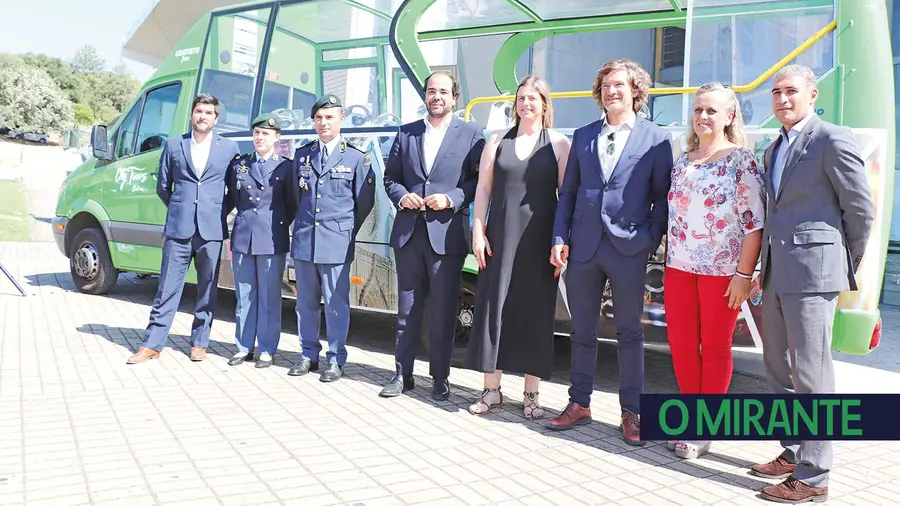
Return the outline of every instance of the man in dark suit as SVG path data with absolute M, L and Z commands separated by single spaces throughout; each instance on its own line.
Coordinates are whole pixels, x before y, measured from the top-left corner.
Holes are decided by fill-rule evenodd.
M 197 301 L 191 335 L 192 345 L 190 357 L 194 361 L 201 361 L 205 358 L 216 300 L 220 256 L 223 240 L 227 237 L 225 189 L 227 166 L 239 153 L 237 143 L 212 132 L 219 114 L 219 102 L 213 95 L 201 94 L 193 100 L 191 112 L 192 131 L 179 138 L 167 139 L 162 153 L 157 180 L 157 193 L 167 208 L 159 283 L 145 335 L 144 344 L 126 363 L 133 364 L 157 358 L 167 341 L 169 330 L 181 298 L 184 283 L 190 263 L 194 259 L 197 275 Z
M 477 180 L 477 167 L 485 142 L 482 129 L 453 117 L 452 110 L 460 93 L 457 81 L 445 73 L 435 72 L 425 81 L 427 118 L 402 126 L 392 146 L 385 170 L 384 179 L 387 195 L 398 208 L 390 239 L 396 257 L 399 295 L 395 358 L 396 374 L 380 393 L 384 397 L 393 397 L 414 388 L 413 365 L 419 344 L 426 299 L 430 298 L 430 374 L 433 379 L 433 399 L 444 400 L 449 397 L 449 378 L 458 295 L 465 256 L 469 251 L 469 205 L 473 198 Z
M 816 77 L 810 68 L 790 64 L 773 75 L 773 111 L 782 125 L 781 134 L 764 154 L 768 197 L 762 256 L 764 362 L 770 387 L 776 394 L 835 393 L 835 378 L 831 355 L 832 329 L 839 292 L 857 289 L 855 273 L 861 262 L 874 222 L 874 206 L 864 164 L 852 133 L 848 130 L 820 120 L 813 110 L 817 96 Z M 784 451 L 771 462 L 752 466 L 751 474 L 785 481 L 762 489 L 762 498 L 781 503 L 818 502 L 827 499 L 829 473 L 833 459 L 831 441 L 780 441 Z
M 601 308 L 602 295 L 607 282 L 611 284 L 617 340 L 620 381 L 621 428 L 626 444 L 644 445 L 640 438 L 639 397 L 643 389 L 644 367 L 642 318 L 646 267 L 649 257 L 658 247 L 667 225 L 667 196 L 673 164 L 673 150 L 670 136 L 661 128 L 635 114 L 646 102 L 651 81 L 648 73 L 632 60 L 616 60 L 605 63 L 598 72 L 593 89 L 593 96 L 605 111 L 605 118 L 575 130 L 555 220 L 551 263 L 559 268 L 567 263 L 566 283 L 572 318 L 570 402 L 562 414 L 548 422 L 550 428 L 560 430 L 591 422 L 590 403 L 596 368 L 597 344 L 596 327 Z
M 310 109 L 318 138 L 296 149 L 292 166 L 292 186 L 296 209 L 291 248 L 296 276 L 296 312 L 302 351 L 300 359 L 287 373 L 292 376 L 301 376 L 318 369 L 321 347 L 319 335 L 323 301 L 325 308 L 326 333 L 328 345 L 320 381 L 331 382 L 340 380 L 347 358 L 346 344 L 350 322 L 350 269 L 355 253 L 355 237 L 375 204 L 375 176 L 369 155 L 349 142 L 339 133 L 345 117 L 338 96 L 328 95 L 319 99 Z

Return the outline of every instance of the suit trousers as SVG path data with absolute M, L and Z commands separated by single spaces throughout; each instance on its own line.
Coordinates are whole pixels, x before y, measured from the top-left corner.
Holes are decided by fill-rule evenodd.
M 732 338 L 740 309 L 731 309 L 728 305 L 729 298 L 724 297 L 731 280 L 731 276 L 699 275 L 666 266 L 664 280 L 666 325 L 676 379 L 682 394 L 727 394 L 733 371 Z
M 412 376 L 414 362 L 418 351 L 426 304 L 431 318 L 429 331 L 430 375 L 438 381 L 449 377 L 454 344 L 456 318 L 464 255 L 440 255 L 433 251 L 424 219 L 420 215 L 412 235 L 403 247 L 394 249 L 397 263 L 398 295 L 398 311 L 395 356 L 397 375 Z
M 252 255 L 234 252 L 232 263 L 235 283 L 236 299 L 236 325 L 235 340 L 238 351 L 243 353 L 254 352 L 257 339 L 259 344 L 259 352 L 275 353 L 280 339 L 282 299 L 282 280 L 284 272 L 286 254 Z
M 618 365 L 620 380 L 619 399 L 622 410 L 640 414 L 640 395 L 643 389 L 644 375 L 644 333 L 642 323 L 644 301 L 646 268 L 649 253 L 640 253 L 634 256 L 627 256 L 619 252 L 604 232 L 598 248 L 593 257 L 587 263 L 569 260 L 565 280 L 572 319 L 570 387 L 569 391 L 570 401 L 585 407 L 589 407 L 595 378 L 598 346 L 597 339 L 597 322 L 601 311 L 602 297 L 608 279 L 612 288 L 613 322 L 617 331 L 618 353 Z
M 192 347 L 206 348 L 209 342 L 213 313 L 217 300 L 217 287 L 222 241 L 206 241 L 196 231 L 194 237 L 187 239 L 164 238 L 161 268 L 157 293 L 154 300 L 145 334 L 144 346 L 160 352 L 167 342 L 169 331 L 180 302 L 189 266 L 193 258 L 197 277 L 197 298 L 191 332 Z
M 326 363 L 333 363 L 343 367 L 347 358 L 346 342 L 348 337 L 350 318 L 350 303 L 349 299 L 351 262 L 340 264 L 321 264 L 294 259 L 297 291 L 296 312 L 303 356 L 316 363 L 322 348 L 319 338 L 322 308 L 320 302 L 324 300 L 327 342 Z
M 763 292 L 762 324 L 763 330 L 763 357 L 769 385 L 775 394 L 827 394 L 835 392 L 835 377 L 831 351 L 833 321 L 839 293 L 798 293 L 794 294 L 778 293 L 770 282 Z M 833 460 L 833 450 L 831 441 L 802 441 L 788 440 L 780 442 L 784 449 L 782 456 L 790 462 L 799 464 L 793 474 L 794 478 L 812 487 L 827 487 L 828 476 Z

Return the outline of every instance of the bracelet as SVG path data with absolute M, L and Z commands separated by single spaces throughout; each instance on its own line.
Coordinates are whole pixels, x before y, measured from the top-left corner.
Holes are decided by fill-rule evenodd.
M 752 275 L 746 274 L 743 273 L 737 270 L 735 271 L 735 275 L 741 278 L 746 279 L 752 279 Z

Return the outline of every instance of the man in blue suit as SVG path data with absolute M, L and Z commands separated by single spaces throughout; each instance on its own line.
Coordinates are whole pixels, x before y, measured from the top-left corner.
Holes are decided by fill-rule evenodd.
M 473 200 L 477 179 L 477 168 L 485 142 L 482 129 L 453 117 L 452 111 L 459 94 L 459 83 L 446 73 L 435 72 L 425 81 L 427 118 L 401 126 L 392 146 L 384 175 L 386 192 L 398 209 L 393 226 L 390 241 L 396 256 L 399 300 L 395 350 L 396 374 L 380 393 L 384 397 L 395 397 L 414 387 L 413 365 L 418 349 L 426 299 L 430 298 L 430 374 L 433 379 L 432 398 L 443 401 L 449 397 L 449 376 L 458 296 L 464 259 L 469 250 L 469 204 Z
M 234 366 L 252 359 L 257 339 L 260 346 L 255 368 L 271 367 L 279 343 L 281 328 L 282 284 L 286 255 L 290 248 L 289 229 L 295 213 L 295 203 L 292 191 L 292 164 L 276 152 L 275 147 L 280 138 L 280 119 L 272 114 L 262 114 L 253 123 L 254 153 L 237 156 L 231 163 L 228 179 L 229 210 L 236 206 L 237 212 L 232 230 L 231 251 L 236 297 L 236 344 L 238 351 L 229 361 L 229 365 Z
M 321 98 L 312 106 L 311 111 L 319 138 L 297 149 L 294 156 L 292 186 L 297 207 L 291 247 L 296 277 L 296 310 L 302 349 L 302 357 L 287 373 L 292 376 L 300 376 L 319 369 L 319 354 L 322 347 L 319 341 L 321 310 L 320 301 L 324 299 L 327 341 L 326 364 L 320 375 L 321 382 L 332 382 L 341 378 L 347 355 L 346 344 L 350 318 L 350 268 L 355 254 L 355 237 L 374 206 L 375 196 L 375 177 L 369 155 L 346 141 L 339 132 L 344 116 L 339 99 L 332 94 Z
M 192 361 L 201 361 L 205 359 L 216 300 L 220 256 L 223 240 L 227 237 L 225 185 L 227 168 L 231 160 L 239 153 L 236 143 L 213 132 L 219 114 L 219 101 L 211 94 L 201 94 L 193 100 L 191 112 L 192 131 L 179 138 L 168 139 L 163 149 L 157 180 L 157 193 L 167 208 L 158 291 L 153 303 L 143 345 L 126 363 L 133 364 L 157 358 L 167 341 L 169 330 L 181 298 L 184 283 L 190 263 L 194 260 L 197 276 L 197 301 L 191 335 L 192 346 L 190 356 Z
M 551 429 L 566 429 L 591 422 L 590 403 L 596 369 L 597 343 L 596 326 L 601 308 L 602 295 L 607 281 L 611 283 L 615 325 L 617 330 L 620 383 L 621 429 L 626 443 L 641 446 L 639 400 L 643 387 L 644 369 L 642 317 L 646 267 L 649 257 L 658 248 L 667 226 L 667 196 L 673 164 L 671 137 L 661 128 L 636 114 L 646 102 L 651 81 L 647 72 L 632 60 L 614 60 L 602 65 L 593 85 L 593 97 L 605 111 L 605 118 L 575 130 L 555 218 L 553 243 L 550 260 L 558 269 L 567 264 L 566 282 L 572 320 L 570 402 L 562 414 L 548 422 Z

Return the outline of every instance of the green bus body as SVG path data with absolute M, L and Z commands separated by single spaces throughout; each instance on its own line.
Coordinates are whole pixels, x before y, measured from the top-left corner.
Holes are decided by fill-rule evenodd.
M 119 272 L 159 273 L 165 208 L 154 192 L 163 139 L 188 132 L 191 99 L 199 92 L 212 92 L 224 104 L 216 131 L 238 141 L 243 152 L 252 150 L 249 121 L 260 112 L 274 112 L 283 118 L 281 152 L 288 156 L 303 142 L 315 137 L 308 111 L 318 94 L 339 94 L 348 115 L 342 135 L 373 154 L 373 167 L 381 172 L 399 124 L 419 118 L 424 79 L 432 70 L 447 70 L 460 80 L 459 114 L 469 105 L 473 120 L 489 131 L 508 126 L 508 100 L 500 98 L 483 104 L 474 99 L 514 93 L 518 80 L 531 72 L 544 76 L 558 93 L 590 90 L 594 72 L 607 58 L 635 57 L 651 72 L 655 89 L 644 114 L 670 131 L 680 147 L 690 89 L 714 79 L 740 88 L 763 76 L 762 81 L 739 92 L 748 129 L 747 145 L 759 156 L 777 136 L 779 125 L 771 113 L 770 74 L 789 61 L 778 61 L 800 45 L 795 61 L 812 67 L 818 76 L 817 112 L 822 119 L 853 128 L 866 161 L 876 207 L 876 224 L 860 271 L 861 291 L 841 294 L 834 335 L 836 350 L 868 354 L 881 332 L 878 307 L 888 239 L 894 183 L 894 101 L 890 42 L 884 0 L 747 0 L 698 0 L 691 10 L 683 0 L 643 0 L 637 3 L 608 0 L 486 0 L 451 3 L 433 0 L 406 0 L 399 6 L 389 0 L 298 0 L 248 3 L 209 12 L 189 29 L 115 124 L 94 140 L 104 159 L 91 158 L 69 175 L 60 191 L 53 227 L 60 250 L 69 257 L 75 282 L 85 292 L 102 293 L 111 288 Z M 350 299 L 355 307 L 396 312 L 396 269 L 388 238 L 395 211 L 379 185 L 376 207 L 358 238 Z M 666 343 L 662 271 L 665 257 L 663 245 L 648 265 L 645 316 L 648 342 Z M 557 128 L 566 133 L 600 116 L 595 103 L 585 96 L 554 99 Z M 744 305 L 734 336 L 734 346 L 760 346 L 760 291 L 756 286 L 749 303 Z M 459 315 L 460 336 L 471 323 L 477 267 L 471 255 L 465 263 Z M 569 317 L 563 276 L 557 306 L 558 332 L 567 334 Z M 227 240 L 220 273 L 220 287 L 234 288 Z M 609 318 L 599 319 L 600 337 L 614 338 Z M 284 280 L 284 295 L 294 295 L 291 261 Z M 613 314 L 608 292 L 602 309 L 605 316 Z M 187 281 L 196 282 L 192 266 Z

